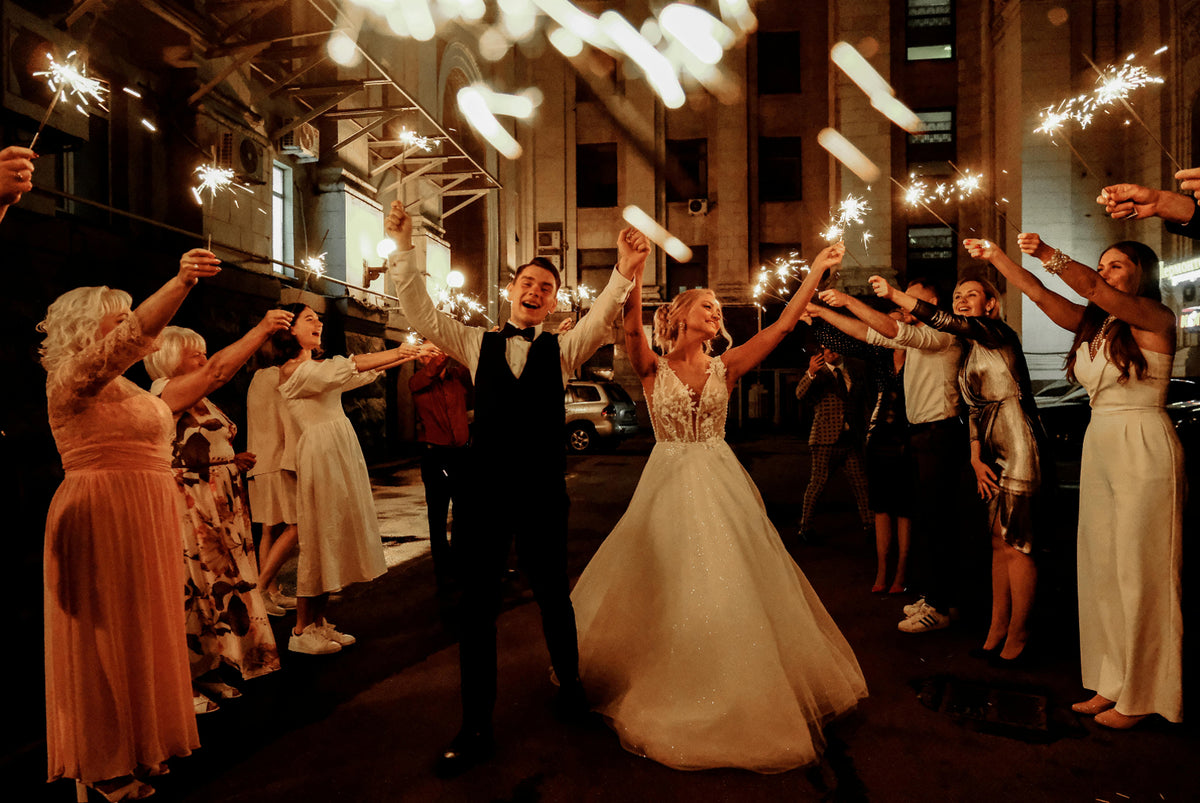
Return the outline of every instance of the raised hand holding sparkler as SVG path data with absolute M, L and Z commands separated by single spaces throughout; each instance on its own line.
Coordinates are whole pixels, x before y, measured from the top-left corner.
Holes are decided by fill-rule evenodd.
M 1145 218 L 1157 216 L 1168 222 L 1185 224 L 1190 221 L 1196 210 L 1196 205 L 1191 197 L 1166 190 L 1159 190 L 1128 183 L 1106 186 L 1095 201 L 1104 207 L 1107 214 L 1115 220 L 1124 220 Z
M 1181 190 L 1184 192 L 1190 192 L 1200 204 L 1200 167 L 1192 167 L 1194 168 L 1181 169 L 1175 174 L 1174 178 L 1181 182 Z

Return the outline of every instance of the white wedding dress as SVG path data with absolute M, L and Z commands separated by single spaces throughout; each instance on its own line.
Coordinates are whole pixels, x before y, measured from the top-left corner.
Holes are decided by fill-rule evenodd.
M 729 397 L 723 360 L 714 357 L 698 401 L 661 357 L 649 409 L 657 441 L 627 511 L 587 566 L 572 594 L 579 634 L 581 677 L 593 706 L 614 728 L 626 749 L 678 769 L 738 767 L 766 773 L 783 771 L 815 762 L 823 747 L 822 724 L 854 707 L 867 694 L 865 680 L 852 651 L 770 522 L 757 489 L 723 438 Z

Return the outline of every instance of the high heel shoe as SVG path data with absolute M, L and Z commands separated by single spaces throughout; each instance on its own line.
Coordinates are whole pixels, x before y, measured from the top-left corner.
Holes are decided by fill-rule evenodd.
M 969 650 L 968 655 L 973 658 L 989 662 L 995 659 L 999 658 L 1001 652 L 1003 648 L 1003 643 L 991 648 L 980 647 L 976 647 Z
M 895 595 L 907 593 L 908 587 L 899 582 L 891 584 L 893 585 L 886 591 L 890 595 Z
M 875 583 L 871 589 L 871 593 L 875 594 L 879 594 L 884 592 L 887 586 L 883 583 Z
M 1079 702 L 1071 705 L 1072 711 L 1085 715 L 1094 716 L 1113 708 L 1115 705 L 1115 701 L 1110 700 L 1098 694 L 1088 700 Z
M 1147 715 L 1126 715 L 1119 712 L 1114 707 L 1100 713 L 1095 716 L 1095 721 L 1099 724 L 1110 729 L 1127 730 L 1133 727 L 1145 719 Z
M 1018 671 L 1030 669 L 1034 661 L 1031 651 L 1027 644 L 1021 652 L 1011 658 L 1006 658 L 1001 655 L 999 650 L 988 662 L 994 668 Z

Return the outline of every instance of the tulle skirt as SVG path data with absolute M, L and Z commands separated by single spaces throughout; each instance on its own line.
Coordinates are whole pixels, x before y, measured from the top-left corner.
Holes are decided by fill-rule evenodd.
M 594 708 L 606 718 L 628 750 L 678 769 L 738 767 L 766 773 L 783 771 L 814 762 L 823 748 L 822 724 L 854 707 L 868 692 L 854 653 L 782 543 L 768 517 L 755 485 L 723 440 L 696 443 L 657 443 L 625 515 L 594 556 L 572 593 L 579 633 L 581 676 Z

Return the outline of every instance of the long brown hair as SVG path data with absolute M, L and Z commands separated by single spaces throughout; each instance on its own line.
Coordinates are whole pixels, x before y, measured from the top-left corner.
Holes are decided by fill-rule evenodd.
M 1134 338 L 1128 322 L 1116 319 L 1107 332 L 1107 347 L 1110 360 L 1119 370 L 1119 383 L 1128 382 L 1132 368 L 1137 379 L 1143 378 L 1147 369 L 1146 359 Z M 1140 272 L 1137 296 L 1161 301 L 1157 270 L 1159 259 L 1155 251 L 1145 244 L 1135 241 L 1120 241 L 1103 250 L 1101 255 L 1115 249 L 1131 260 Z M 1065 363 L 1068 380 L 1075 381 L 1074 366 L 1078 350 L 1082 344 L 1089 343 L 1103 325 L 1109 313 L 1090 302 L 1085 308 L 1082 323 L 1076 333 Z

